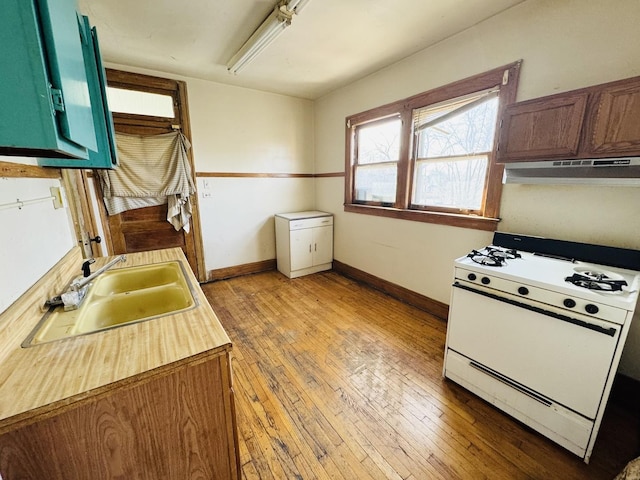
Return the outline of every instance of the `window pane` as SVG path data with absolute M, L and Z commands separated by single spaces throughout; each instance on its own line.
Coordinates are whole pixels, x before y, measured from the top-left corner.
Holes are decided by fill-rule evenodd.
M 112 87 L 108 87 L 107 92 L 109 107 L 112 112 L 171 118 L 175 118 L 173 103 L 173 98 L 169 95 L 164 95 L 134 90 L 124 89 Z
M 498 97 L 494 97 L 468 110 L 462 109 L 460 114 L 449 117 L 418 132 L 418 140 L 417 158 L 433 158 L 449 156 L 471 155 L 479 153 L 492 151 L 495 131 L 498 102 Z M 440 108 L 433 112 L 435 117 L 440 117 L 454 110 L 458 106 L 454 105 L 447 108 Z M 426 112 L 422 112 L 420 116 L 429 117 L 429 107 L 425 107 Z
M 358 165 L 384 162 L 395 161 L 399 160 L 401 119 L 392 119 L 384 122 L 376 122 L 375 124 L 359 127 L 357 131 L 358 138 L 357 143 L 358 147 L 357 158 Z
M 433 161 L 423 160 L 416 162 L 413 198 L 412 202 L 414 205 L 477 210 L 481 208 L 488 162 L 488 158 L 485 154 L 481 156 L 453 158 L 447 161 Z
M 355 180 L 354 197 L 355 201 L 367 201 L 389 203 L 394 203 L 396 198 L 397 164 L 373 164 L 375 165 L 358 166 L 355 170 Z

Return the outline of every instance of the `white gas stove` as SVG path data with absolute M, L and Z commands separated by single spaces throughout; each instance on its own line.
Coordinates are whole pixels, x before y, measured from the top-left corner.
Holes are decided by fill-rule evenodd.
M 546 256 L 530 252 L 513 250 L 493 245 L 471 253 L 455 261 L 455 266 L 469 272 L 464 276 L 465 280 L 558 307 L 621 323 L 620 315 L 610 315 L 609 307 L 631 311 L 635 309 L 640 287 L 640 272 L 576 260 Z
M 455 278 L 452 290 L 445 357 L 444 375 L 469 389 L 588 461 L 592 450 L 637 302 L 640 288 L 640 251 L 631 250 L 500 233 L 495 233 L 493 245 L 471 252 L 455 261 Z

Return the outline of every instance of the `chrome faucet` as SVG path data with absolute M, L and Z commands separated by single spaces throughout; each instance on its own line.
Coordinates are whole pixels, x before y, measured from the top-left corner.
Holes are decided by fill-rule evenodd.
M 126 255 L 120 255 L 93 273 L 88 276 L 76 278 L 71 284 L 69 288 L 72 290 L 77 290 L 87 285 L 94 279 L 98 276 L 112 267 L 119 262 L 126 262 Z
M 64 293 L 47 301 L 46 306 L 64 305 L 64 311 L 74 310 L 80 307 L 86 296 L 90 284 L 95 278 L 109 269 L 119 262 L 126 262 L 126 255 L 120 255 L 90 275 L 89 265 L 95 261 L 93 258 L 83 263 L 82 269 L 85 276 L 75 278 L 69 285 Z

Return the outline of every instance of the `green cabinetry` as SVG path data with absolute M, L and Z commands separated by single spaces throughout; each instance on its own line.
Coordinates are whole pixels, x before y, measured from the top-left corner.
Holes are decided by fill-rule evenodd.
M 3 0 L 3 14 L 0 18 L 0 85 L 0 155 L 41 157 L 39 164 L 62 167 L 111 168 L 116 162 L 111 115 L 107 106 L 104 79 L 95 30 L 91 29 L 87 19 L 78 14 L 76 0 Z

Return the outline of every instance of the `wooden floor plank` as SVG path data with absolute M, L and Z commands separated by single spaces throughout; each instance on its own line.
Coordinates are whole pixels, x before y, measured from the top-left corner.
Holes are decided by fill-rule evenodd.
M 639 414 L 615 405 L 608 407 L 590 465 L 518 422 L 451 381 L 442 378 L 442 365 L 447 323 L 331 271 L 291 280 L 274 271 L 202 285 L 206 295 L 234 343 L 233 366 L 241 464 L 244 479 L 392 479 L 396 480 L 451 479 L 612 479 L 628 460 L 639 454 Z

